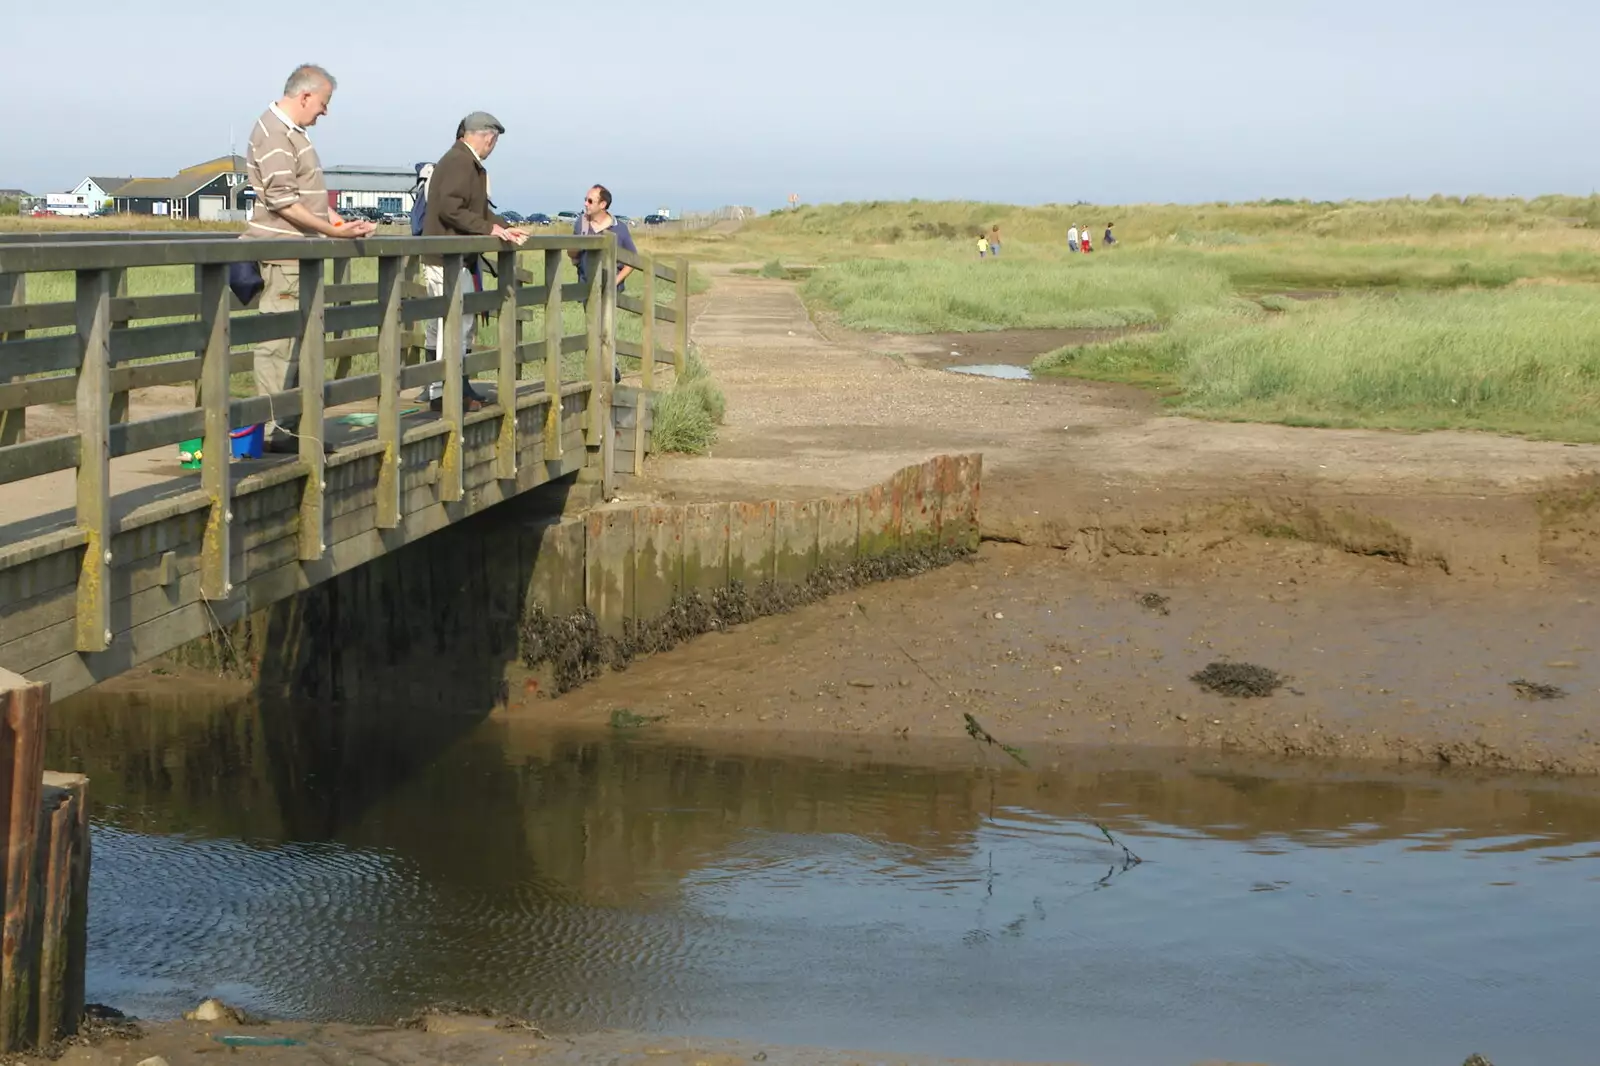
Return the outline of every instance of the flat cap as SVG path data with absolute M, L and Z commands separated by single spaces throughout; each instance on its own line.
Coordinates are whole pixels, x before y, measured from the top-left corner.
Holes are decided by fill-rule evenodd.
M 463 132 L 470 132 L 492 131 L 498 134 L 505 134 L 505 127 L 491 114 L 484 111 L 474 111 L 466 116 L 462 121 Z

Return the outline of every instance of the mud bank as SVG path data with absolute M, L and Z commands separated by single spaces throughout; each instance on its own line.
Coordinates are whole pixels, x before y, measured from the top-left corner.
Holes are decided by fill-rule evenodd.
M 565 722 L 605 722 L 616 708 L 659 719 L 658 728 L 734 732 L 815 731 L 898 737 L 961 737 L 969 714 L 1005 742 L 1175 746 L 1505 770 L 1589 774 L 1600 772 L 1600 737 L 1591 718 L 1600 701 L 1600 581 L 1575 577 L 1556 586 L 1511 589 L 1437 580 L 1438 571 L 1297 541 L 1270 555 L 1249 557 L 1244 546 L 1217 545 L 1203 571 L 1190 561 L 1120 555 L 1087 567 L 1066 553 L 993 543 L 947 570 L 825 601 L 786 616 L 738 626 L 649 660 L 554 701 L 513 700 L 509 713 Z M 1213 662 L 1254 663 L 1282 675 L 1282 684 L 1263 698 L 1228 698 L 1191 680 Z
M 960 1063 L 1007 1066 L 1012 1060 L 949 1059 L 770 1045 L 729 1040 L 686 1038 L 622 1032 L 569 1035 L 547 1034 L 531 1023 L 470 1015 L 432 1015 L 408 1024 L 383 1027 L 287 1022 L 225 1027 L 195 1022 L 167 1022 L 101 1030 L 98 1036 L 67 1047 L 57 1060 L 36 1056 L 21 1060 L 37 1066 L 53 1061 L 68 1066 L 132 1066 L 157 1056 L 169 1066 L 209 1061 L 220 1056 L 246 1055 L 252 1063 L 300 1065 L 309 1061 L 336 1062 L 350 1066 L 453 1063 L 459 1066 L 498 1066 L 503 1063 L 531 1061 L 568 1066 L 724 1066 L 753 1063 L 781 1066 L 952 1066 Z M 231 1047 L 219 1037 L 252 1042 Z

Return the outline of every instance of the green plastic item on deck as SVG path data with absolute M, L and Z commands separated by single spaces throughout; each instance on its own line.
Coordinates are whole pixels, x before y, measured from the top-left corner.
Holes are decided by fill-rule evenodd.
M 179 457 L 181 467 L 185 469 L 200 469 L 202 465 L 202 456 L 203 438 L 196 438 L 183 441 L 179 444 Z
M 356 412 L 339 417 L 339 421 L 344 424 L 366 427 L 376 426 L 378 416 L 376 412 Z M 402 417 L 422 411 L 420 407 L 403 408 L 400 413 Z

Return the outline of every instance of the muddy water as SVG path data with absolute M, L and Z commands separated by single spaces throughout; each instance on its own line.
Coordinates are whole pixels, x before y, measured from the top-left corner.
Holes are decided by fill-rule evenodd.
M 209 992 L 275 1016 L 386 1022 L 432 1002 L 476 1003 L 534 1017 L 553 1029 L 623 1028 L 896 1052 L 1108 1063 L 1186 1063 L 1209 1058 L 1306 1064 L 1455 1062 L 1478 1050 L 1497 1062 L 1589 1063 L 1600 1029 L 1591 1001 L 1600 975 L 1600 790 L 1536 779 L 1450 776 L 1156 751 L 1031 750 L 1032 768 L 1001 764 L 970 745 L 856 747 L 789 739 L 755 752 L 654 739 L 647 730 L 564 736 L 522 721 L 385 708 L 370 714 L 193 701 L 85 698 L 57 708 L 50 764 L 91 774 L 96 810 L 90 998 L 150 1017 L 171 1016 Z M 1093 823 L 1100 822 L 1145 861 L 1134 865 Z
M 1032 374 L 1028 367 L 1005 364 L 977 364 L 975 365 L 955 365 L 944 368 L 950 372 L 1009 380 L 1031 380 Z

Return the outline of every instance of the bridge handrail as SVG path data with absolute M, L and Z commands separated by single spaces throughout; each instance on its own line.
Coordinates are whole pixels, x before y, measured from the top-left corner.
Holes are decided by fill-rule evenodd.
M 199 238 L 70 242 L 44 241 L 0 245 L 0 274 L 157 266 L 222 264 L 251 261 L 310 259 L 335 260 L 407 255 L 496 254 L 514 247 L 493 237 L 464 236 L 450 237 L 372 237 L 354 240 L 326 238 L 268 240 L 227 237 Z M 529 237 L 519 250 L 601 250 L 608 236 L 542 235 Z
M 400 460 L 403 433 L 401 391 L 440 380 L 445 388 L 439 422 L 425 429 L 446 439 L 439 474 L 442 500 L 459 500 L 463 494 L 465 383 L 473 372 L 495 371 L 497 401 L 471 420 L 500 419 L 493 457 L 496 478 L 517 478 L 518 409 L 543 402 L 545 461 L 561 459 L 561 396 L 587 392 L 585 443 L 608 488 L 612 481 L 613 368 L 618 355 L 640 358 L 642 385 L 652 389 L 657 361 L 686 370 L 689 272 L 681 257 L 670 270 L 647 254 L 619 253 L 614 236 L 533 236 L 521 248 L 487 237 L 388 237 L 267 241 L 187 234 L 95 240 L 0 241 L 0 483 L 76 469 L 76 529 L 84 544 L 74 638 L 79 652 L 105 651 L 112 639 L 108 585 L 111 539 L 118 527 L 111 508 L 110 459 L 201 437 L 201 485 L 209 512 L 202 554 L 202 595 L 213 600 L 230 595 L 231 429 L 294 416 L 321 427 L 326 407 L 377 398 L 377 527 L 392 530 L 402 521 Z M 228 264 L 257 259 L 300 260 L 299 310 L 258 314 L 239 307 L 228 286 Z M 229 375 L 251 369 L 251 354 L 234 348 L 287 338 L 296 345 L 300 380 L 295 386 L 270 396 L 229 396 Z M 301 562 L 319 561 L 325 551 L 324 458 L 320 435 L 301 435 L 296 472 L 304 478 L 299 536 Z M 197 384 L 199 407 L 130 422 L 128 397 L 133 388 L 186 382 Z M 130 268 L 194 266 L 194 291 L 160 296 L 125 296 Z M 68 400 L 76 404 L 77 432 L 26 440 L 25 416 L 28 406 Z M 28 274 L 73 271 L 73 300 L 28 304 Z M 465 353 L 460 342 L 462 316 L 485 315 L 498 321 L 498 346 Z M 443 318 L 438 360 L 422 363 L 405 326 Z M 599 251 L 604 265 L 584 284 L 560 283 L 568 251 Z M 444 257 L 445 295 L 427 297 L 414 282 L 422 254 Z M 483 255 L 499 283 L 478 293 L 459 283 L 462 263 L 471 255 Z M 585 333 L 565 336 L 560 308 L 571 301 L 584 304 Z M 544 362 L 542 392 L 517 394 L 522 364 Z M 614 275 L 623 259 L 643 276 L 631 295 L 618 295 Z M 377 282 L 350 283 L 350 263 L 359 258 L 377 259 Z M 641 342 L 616 337 L 616 312 L 639 315 Z M 561 354 L 585 353 L 583 379 L 561 380 Z M 376 353 L 377 372 L 348 375 L 353 356 Z M 545 310 L 542 338 L 523 336 L 535 307 Z M 670 306 L 656 299 L 657 279 L 677 283 Z M 190 317 L 190 321 L 131 326 L 138 319 Z M 668 347 L 657 342 L 658 322 L 667 325 Z M 635 439 L 634 462 L 642 462 L 642 440 Z M 376 327 L 376 336 L 344 336 Z

